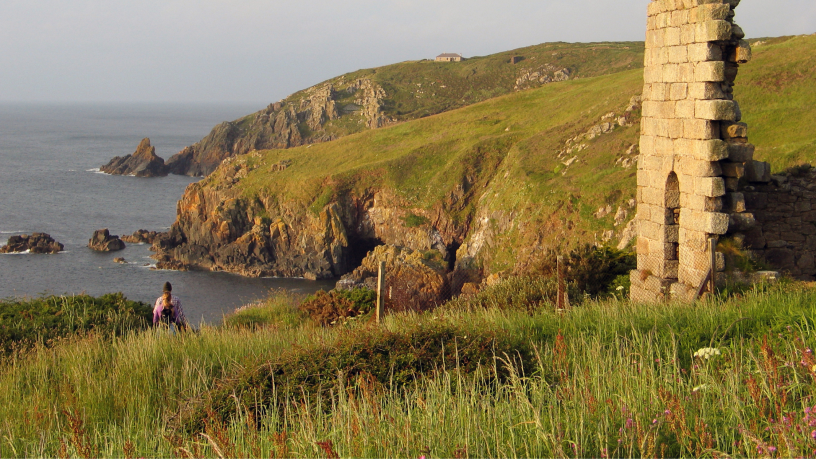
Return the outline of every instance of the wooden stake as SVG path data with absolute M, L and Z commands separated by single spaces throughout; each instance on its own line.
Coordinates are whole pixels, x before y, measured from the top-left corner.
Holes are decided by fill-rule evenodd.
M 710 263 L 711 268 L 710 285 L 710 292 L 713 294 L 715 291 L 715 282 L 717 269 L 716 268 L 716 238 L 710 237 L 708 243 L 709 241 Z
M 376 309 L 376 322 L 380 324 L 382 314 L 385 294 L 385 262 L 381 261 L 379 265 L 378 276 L 377 298 Z

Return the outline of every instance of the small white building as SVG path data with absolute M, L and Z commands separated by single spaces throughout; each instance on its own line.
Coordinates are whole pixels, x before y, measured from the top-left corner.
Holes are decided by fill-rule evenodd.
M 458 62 L 462 61 L 462 57 L 460 54 L 452 53 L 443 53 L 436 57 L 435 61 L 438 62 Z

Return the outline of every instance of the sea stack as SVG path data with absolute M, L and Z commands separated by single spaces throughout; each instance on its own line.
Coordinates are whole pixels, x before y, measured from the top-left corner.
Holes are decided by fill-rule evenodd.
M 122 157 L 116 156 L 107 164 L 100 168 L 101 171 L 113 175 L 132 175 L 138 177 L 155 177 L 168 175 L 168 169 L 163 159 L 155 154 L 155 147 L 151 146 L 150 138 L 144 138 L 139 145 L 134 153 Z
M 89 242 L 88 247 L 96 251 L 101 251 L 106 252 L 122 250 L 126 247 L 124 242 L 116 235 L 110 235 L 108 228 L 103 228 L 105 229 L 96 230 Z

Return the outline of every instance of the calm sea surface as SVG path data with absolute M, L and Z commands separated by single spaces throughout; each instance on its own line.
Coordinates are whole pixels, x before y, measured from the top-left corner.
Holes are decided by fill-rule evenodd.
M 306 293 L 329 287 L 331 283 L 289 279 L 251 279 L 224 273 L 157 271 L 149 268 L 155 263 L 147 245 L 129 244 L 124 251 L 99 254 L 86 247 L 94 230 L 107 227 L 114 235 L 130 234 L 138 229 L 165 230 L 174 222 L 176 205 L 186 186 L 198 179 L 186 177 L 144 178 L 110 176 L 97 171 L 113 157 L 133 153 L 142 138 L 149 137 L 158 155 L 165 159 L 202 138 L 217 124 L 259 110 L 257 106 L 225 105 L 112 104 L 108 105 L 0 105 L 0 246 L 12 235 L 44 231 L 66 246 L 64 252 L 56 255 L 0 254 L 0 298 L 35 297 L 41 295 L 87 293 L 95 296 L 111 292 L 123 292 L 128 298 L 152 303 L 159 294 L 163 283 L 170 280 L 191 321 L 216 322 L 236 307 L 267 295 L 270 289 L 280 288 Z M 112 262 L 114 257 L 124 257 L 128 263 L 123 265 Z

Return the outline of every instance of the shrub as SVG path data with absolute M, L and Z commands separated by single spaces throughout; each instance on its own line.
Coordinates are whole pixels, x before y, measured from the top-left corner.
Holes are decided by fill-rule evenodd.
M 557 290 L 556 279 L 552 277 L 535 277 L 519 276 L 508 278 L 499 283 L 484 288 L 473 296 L 459 296 L 446 303 L 443 307 L 447 310 L 454 310 L 458 309 L 471 310 L 481 308 L 491 308 L 501 310 L 520 310 L 531 312 L 544 308 L 553 309 L 556 300 Z M 576 295 L 578 292 L 573 287 L 570 296 Z
M 533 367 L 533 351 L 525 339 L 508 335 L 490 323 L 464 324 L 426 318 L 405 323 L 395 330 L 379 327 L 343 330 L 335 340 L 292 349 L 280 355 L 276 360 L 249 366 L 233 375 L 217 381 L 211 391 L 182 405 L 173 422 L 175 428 L 192 434 L 201 431 L 208 423 L 217 422 L 227 423 L 238 413 L 249 414 L 250 418 L 259 420 L 271 412 L 281 411 L 289 404 L 313 403 L 362 384 L 369 391 L 382 394 L 386 390 L 399 389 L 443 371 L 452 371 L 459 375 L 472 375 L 481 368 L 484 376 L 505 379 L 508 370 L 499 359 L 510 360 L 523 366 Z
M 321 325 L 332 325 L 367 314 L 376 307 L 376 292 L 366 288 L 356 288 L 351 290 L 333 290 L 328 293 L 322 290 L 306 298 L 304 302 L 300 304 L 299 309 L 308 315 L 312 320 Z
M 50 345 L 56 340 L 76 333 L 92 331 L 104 334 L 120 335 L 130 330 L 139 330 L 147 328 L 152 320 L 152 308 L 145 303 L 127 300 L 122 293 L 114 293 L 95 298 L 87 295 L 65 296 L 52 296 L 30 300 L 22 300 L 12 299 L 0 301 L 0 353 L 5 354 L 30 348 L 39 343 Z
M 296 306 L 300 299 L 291 292 L 281 289 L 273 291 L 267 299 L 262 302 L 250 304 L 237 309 L 231 314 L 224 318 L 224 325 L 230 327 L 256 329 L 272 327 L 294 328 L 303 323 L 306 315 Z
M 597 247 L 590 244 L 586 244 L 571 251 L 563 257 L 566 281 L 582 294 L 593 298 L 623 294 L 616 288 L 622 285 L 628 294 L 628 282 L 619 276 L 625 276 L 637 266 L 636 256 L 633 252 L 619 250 L 609 247 Z M 531 274 L 555 277 L 557 266 L 557 255 L 554 251 L 544 256 L 531 270 Z M 576 298 L 571 292 L 571 298 Z

